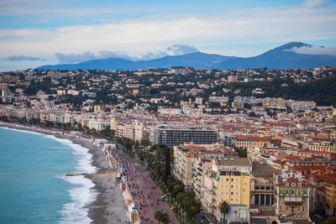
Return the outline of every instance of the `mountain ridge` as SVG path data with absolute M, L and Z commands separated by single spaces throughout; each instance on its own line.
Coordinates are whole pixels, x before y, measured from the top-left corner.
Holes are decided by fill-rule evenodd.
M 181 66 L 192 67 L 202 69 L 245 69 L 262 68 L 266 67 L 272 69 L 308 68 L 323 66 L 336 66 L 336 55 L 319 55 L 296 53 L 292 49 L 304 47 L 312 47 L 312 45 L 300 42 L 290 42 L 265 52 L 257 56 L 249 57 L 226 56 L 217 54 L 209 54 L 201 52 L 197 52 L 173 56 L 166 56 L 159 58 L 148 60 L 133 60 L 118 58 L 113 58 L 99 59 L 82 62 L 75 64 L 67 64 L 47 65 L 41 66 L 35 69 L 54 70 L 72 70 L 83 69 L 92 70 L 96 69 L 105 70 L 130 70 L 156 68 L 167 68 L 177 66 Z

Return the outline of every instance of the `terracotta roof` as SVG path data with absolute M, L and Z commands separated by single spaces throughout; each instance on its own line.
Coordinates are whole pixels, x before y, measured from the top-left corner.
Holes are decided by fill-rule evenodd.
M 250 161 L 246 158 L 241 158 L 237 157 L 239 158 L 222 159 L 214 159 L 216 160 L 216 164 L 218 164 L 220 166 L 251 166 L 251 165 Z
M 243 140 L 258 141 L 270 141 L 271 139 L 271 138 L 266 136 L 262 136 L 246 135 L 237 135 L 236 138 L 236 140 Z

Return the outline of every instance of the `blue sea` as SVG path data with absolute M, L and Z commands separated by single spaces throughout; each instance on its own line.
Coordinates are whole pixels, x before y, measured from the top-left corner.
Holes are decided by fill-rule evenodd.
M 63 224 L 74 223 L 89 223 L 92 221 L 88 216 L 88 210 L 87 205 L 93 202 L 96 196 L 96 192 L 92 189 L 94 185 L 90 180 L 80 176 L 66 177 L 64 174 L 74 172 L 84 172 L 91 173 L 95 172 L 95 168 L 91 164 L 91 156 L 87 149 L 75 144 L 68 140 L 55 138 L 54 136 L 44 135 L 31 132 L 14 130 L 5 128 L 0 128 L 0 224 L 32 224 L 59 223 Z

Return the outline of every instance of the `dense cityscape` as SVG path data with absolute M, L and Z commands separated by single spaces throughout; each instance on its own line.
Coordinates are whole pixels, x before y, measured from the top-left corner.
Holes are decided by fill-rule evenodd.
M 0 0 L 0 224 L 336 224 L 336 0 L 179 0 L 160 1 L 152 0 L 94 1 L 72 0 Z
M 132 71 L 79 70 L 71 71 L 35 70 L 31 69 L 12 72 L 1 72 L 0 77 L 0 118 L 3 124 L 9 126 L 14 124 L 44 130 L 51 130 L 76 138 L 85 137 L 102 150 L 118 172 L 116 180 L 122 191 L 130 191 L 129 197 L 124 197 L 130 223 L 152 223 L 156 220 L 163 223 L 261 223 L 332 223 L 336 213 L 336 92 L 336 67 L 320 67 L 312 69 L 272 70 L 266 68 L 246 70 L 210 70 L 185 67 L 173 67 L 162 69 L 143 69 Z

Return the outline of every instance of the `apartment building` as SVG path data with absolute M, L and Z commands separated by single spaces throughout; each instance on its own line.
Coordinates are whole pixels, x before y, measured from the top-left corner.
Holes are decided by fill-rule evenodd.
M 307 180 L 305 180 L 302 174 L 297 172 L 289 171 L 283 171 L 280 175 L 274 175 L 275 191 L 275 211 L 278 216 L 290 219 L 309 219 L 309 215 L 310 211 L 313 211 L 314 199 L 315 195 L 314 190 Z
M 260 148 L 269 146 L 271 142 L 270 143 L 271 139 L 270 137 L 265 137 L 249 135 L 237 135 L 235 141 L 235 146 L 238 147 L 245 148 L 249 151 L 258 151 Z
M 223 216 L 219 209 L 219 205 L 225 200 L 230 206 L 230 212 L 226 216 L 227 222 L 247 222 L 249 218 L 251 176 L 250 175 L 252 168 L 250 161 L 246 158 L 224 158 L 220 159 L 214 158 L 211 163 L 211 170 L 207 171 L 204 180 L 204 195 L 201 199 L 202 205 L 207 212 L 213 213 L 218 221 L 222 220 Z
M 267 164 L 254 164 L 252 168 L 251 191 L 251 207 L 259 208 L 261 210 L 273 210 L 274 198 L 274 192 L 273 175 L 275 174 L 279 174 L 282 172 L 279 170 L 275 169 L 271 166 Z
M 266 97 L 268 98 L 263 98 L 262 101 L 262 105 L 267 108 L 271 109 L 275 109 L 286 110 L 286 101 L 282 98 L 272 98 Z
M 227 158 L 238 157 L 237 153 L 230 149 L 226 148 L 222 145 L 218 144 L 201 144 L 185 143 L 179 146 L 174 146 L 174 155 L 173 174 L 180 180 L 188 187 L 192 187 L 195 180 L 203 174 L 196 171 L 200 171 L 201 167 L 195 167 L 199 164 L 198 159 L 205 159 L 210 160 L 214 158 Z
M 325 152 L 329 152 L 336 153 L 336 144 L 331 143 L 333 142 L 326 141 L 323 141 L 319 142 L 314 142 L 309 144 L 309 150 L 316 151 Z
M 217 132 L 214 130 L 202 127 L 198 127 L 182 126 L 184 127 L 178 126 L 158 126 L 154 131 L 154 144 L 163 144 L 171 147 L 175 146 L 180 145 L 186 142 L 192 142 L 196 144 L 209 144 L 216 143 L 218 140 Z

